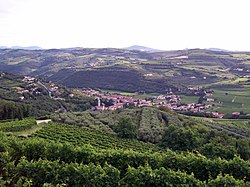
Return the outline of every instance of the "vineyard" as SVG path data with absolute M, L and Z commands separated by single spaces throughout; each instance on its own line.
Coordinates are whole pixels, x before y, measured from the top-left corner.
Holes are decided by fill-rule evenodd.
M 0 131 L 7 132 L 16 132 L 25 130 L 29 129 L 36 124 L 36 122 L 34 118 L 27 118 L 23 120 L 18 120 L 2 123 L 0 123 Z
M 250 178 L 250 160 L 244 160 L 237 156 L 229 160 L 218 158 L 210 159 L 197 152 L 176 152 L 169 149 L 162 149 L 158 145 L 144 142 L 133 139 L 129 139 L 119 138 L 114 134 L 99 131 L 86 127 L 82 127 L 50 122 L 27 138 L 15 136 L 4 132 L 0 132 L 0 182 L 1 186 L 94 186 L 180 186 L 199 186 L 203 187 L 222 186 L 249 186 Z M 24 119 L 26 120 L 0 123 L 1 127 L 5 127 L 5 131 L 11 131 L 15 130 L 29 128 L 29 125 L 34 124 L 34 119 Z
M 37 137 L 49 140 L 54 140 L 63 143 L 68 142 L 74 145 L 79 146 L 89 144 L 96 148 L 103 149 L 113 148 L 111 149 L 128 149 L 140 151 L 151 150 L 155 151 L 160 149 L 157 145 L 140 141 L 133 139 L 126 139 L 118 138 L 116 135 L 99 131 L 86 127 L 81 127 L 68 125 L 57 123 L 52 122 L 45 126 L 39 131 L 38 131 L 31 136 Z

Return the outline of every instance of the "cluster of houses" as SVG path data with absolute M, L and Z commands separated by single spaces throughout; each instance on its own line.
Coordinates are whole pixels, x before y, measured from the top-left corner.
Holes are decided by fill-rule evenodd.
M 38 88 L 35 83 L 36 81 L 37 80 L 33 77 L 25 76 L 22 81 L 28 83 L 28 84 L 25 88 L 21 87 L 15 87 L 17 91 L 18 94 L 31 93 L 35 93 L 37 95 L 42 94 L 40 93 L 42 92 L 38 91 Z M 23 95 L 18 98 L 21 100 L 23 100 L 25 98 Z
M 24 93 L 29 93 L 35 95 L 41 95 L 41 89 L 38 89 L 43 87 L 49 94 L 50 97 L 52 92 L 54 96 L 58 96 L 62 94 L 62 93 L 59 88 L 55 83 L 51 82 L 50 82 L 45 86 L 41 82 L 39 86 L 39 82 L 36 78 L 28 76 L 26 76 L 21 80 L 24 82 L 29 83 L 24 87 L 15 87 L 17 91 L 18 94 L 22 94 L 23 95 L 18 98 L 21 100 L 22 100 L 26 97 L 23 96 Z
M 149 98 L 145 99 L 113 93 L 113 94 L 92 89 L 82 89 L 82 93 L 88 96 L 94 97 L 97 101 L 97 105 L 91 109 L 96 110 L 115 110 L 129 107 L 133 106 L 137 107 L 150 106 L 154 106 L 158 107 L 161 106 L 165 106 L 175 111 L 180 112 L 185 112 L 190 111 L 195 113 L 198 112 L 210 113 L 211 117 L 223 118 L 225 114 L 221 114 L 216 112 L 210 112 L 206 111 L 213 106 L 210 104 L 202 104 L 198 103 L 180 104 L 181 97 L 175 94 L 171 91 L 164 95 L 153 96 Z M 38 82 L 35 78 L 26 76 L 23 81 L 28 83 L 28 86 L 24 88 L 19 87 L 15 88 L 19 91 L 16 93 L 22 94 L 27 92 L 38 95 L 41 94 L 39 89 Z M 62 93 L 57 85 L 53 82 L 49 82 L 46 86 L 42 85 L 50 94 L 53 93 L 54 99 L 58 99 Z M 214 93 L 210 91 L 206 91 L 205 94 L 207 102 L 218 102 L 214 99 L 209 97 Z M 198 88 L 188 88 L 194 95 L 199 95 L 201 90 L 198 86 Z M 74 94 L 70 94 L 69 96 L 74 98 Z M 24 99 L 23 95 L 19 98 L 22 100 Z M 107 103 L 109 104 L 104 104 Z
M 59 88 L 54 82 L 50 81 L 47 87 L 47 88 L 49 92 L 53 92 L 54 95 L 59 96 L 62 94 L 62 93 Z
M 25 76 L 22 81 L 24 82 L 31 83 L 31 84 L 35 82 L 37 80 L 33 77 L 27 76 Z
M 201 112 L 205 112 L 205 110 L 210 108 L 213 106 L 210 104 L 202 104 L 196 103 L 184 104 L 180 104 L 181 98 L 181 97 L 172 93 L 166 94 L 168 95 L 163 95 L 153 96 L 152 98 L 144 99 L 134 97 L 130 96 L 126 96 L 118 94 L 113 94 L 106 92 L 99 91 L 91 89 L 86 89 L 82 90 L 83 95 L 84 94 L 95 98 L 98 102 L 97 106 L 96 106 L 91 109 L 96 110 L 116 110 L 120 108 L 125 108 L 131 106 L 135 106 L 139 107 L 146 106 L 154 106 L 158 107 L 161 106 L 165 106 L 175 111 L 184 111 Z M 222 114 L 215 112 L 211 112 L 212 117 L 223 118 L 225 114 Z M 110 106 L 105 106 L 104 102 L 102 101 L 108 101 L 112 103 Z M 210 95 L 210 93 L 207 94 Z
M 112 94 L 95 90 L 91 89 L 84 89 L 86 90 L 82 90 L 82 93 L 86 95 L 94 97 L 98 100 L 98 104 L 92 109 L 101 110 L 116 110 L 120 108 L 123 108 L 131 106 L 135 106 L 139 107 L 146 106 L 153 106 L 153 104 L 152 100 L 149 100 L 137 98 L 130 96 L 126 96 L 118 94 Z M 105 106 L 105 104 L 101 101 L 105 101 L 103 100 L 107 101 L 112 102 L 111 106 Z

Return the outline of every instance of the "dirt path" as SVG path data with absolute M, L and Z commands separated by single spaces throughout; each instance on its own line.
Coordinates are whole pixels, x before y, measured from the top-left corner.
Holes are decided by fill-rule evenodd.
M 235 100 L 237 96 L 234 96 L 233 101 L 232 99 L 232 103 L 236 101 Z
M 43 128 L 43 126 L 48 125 L 46 124 L 52 120 L 50 119 L 46 119 L 48 120 L 36 120 L 36 125 L 35 125 L 31 127 L 33 128 L 29 129 L 26 130 L 13 133 L 15 135 L 19 136 L 28 137 L 30 135 Z
M 36 120 L 36 124 L 47 123 L 53 121 L 51 119 L 48 119 L 44 120 Z

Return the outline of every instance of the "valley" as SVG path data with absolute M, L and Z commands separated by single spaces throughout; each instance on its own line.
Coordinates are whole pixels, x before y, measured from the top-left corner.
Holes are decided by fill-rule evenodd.
M 240 112 L 246 115 L 250 112 L 248 103 L 249 81 L 250 71 L 248 63 L 249 59 L 249 52 L 216 51 L 204 49 L 191 49 L 175 51 L 141 51 L 110 48 L 97 49 L 93 48 L 69 48 L 71 49 L 30 50 L 14 49 L 0 49 L 0 70 L 29 76 L 45 78 L 47 80 L 53 81 L 71 88 L 87 88 L 109 90 L 114 90 L 118 92 L 140 93 L 151 94 L 151 93 L 166 94 L 171 91 L 174 95 L 183 96 L 183 101 L 185 104 L 198 103 L 200 96 L 190 93 L 190 88 L 199 89 L 210 89 L 215 91 L 212 97 L 221 103 L 212 103 L 213 107 L 209 111 L 216 113 L 221 113 L 228 116 L 235 112 Z M 196 102 L 187 103 L 192 97 Z M 236 97 L 235 102 L 230 102 Z
M 249 86 L 250 68 L 248 64 L 250 53 L 245 52 L 216 51 L 204 49 L 191 49 L 175 51 L 144 51 L 108 48 L 99 49 L 89 48 L 72 48 L 70 49 L 31 50 L 17 49 L 0 49 L 0 166 L 0 185 L 5 186 L 189 186 L 205 187 L 225 185 L 234 186 L 249 186 L 250 178 L 250 122 Z

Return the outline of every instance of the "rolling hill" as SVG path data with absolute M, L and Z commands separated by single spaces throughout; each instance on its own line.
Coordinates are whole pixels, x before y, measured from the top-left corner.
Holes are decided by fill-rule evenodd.
M 129 47 L 127 47 L 123 49 L 132 50 L 144 51 L 151 52 L 159 52 L 164 50 L 155 49 L 143 46 L 138 45 L 134 45 Z
M 250 150 L 249 141 L 250 129 L 248 120 L 210 119 L 206 118 L 188 117 L 174 112 L 165 107 L 132 107 L 110 111 L 100 111 L 86 110 L 93 99 L 87 98 L 53 82 L 46 81 L 30 77 L 25 77 L 8 73 L 1 73 L 0 80 L 0 120 L 0 132 L 0 183 L 4 186 L 123 186 L 159 186 L 167 184 L 173 186 L 217 186 L 221 185 L 238 186 L 249 186 L 250 176 L 249 168 Z M 49 123 L 37 124 L 34 117 L 21 119 L 28 116 L 39 116 L 34 111 L 45 114 L 51 119 Z M 6 113 L 11 114 L 11 118 L 19 118 L 20 120 L 15 119 L 1 118 Z M 33 108 L 26 113 L 26 105 Z M 56 96 L 56 91 L 62 93 Z M 67 111 L 62 110 L 62 104 Z M 19 117 L 22 112 L 23 116 Z
M 250 52 L 233 52 L 221 50 L 197 49 L 191 49 L 171 51 L 158 51 L 158 52 L 108 48 L 71 48 L 69 49 L 30 50 L 18 49 L 0 49 L 0 71 L 10 72 L 25 75 L 35 76 L 60 83 L 71 88 L 98 88 L 108 90 L 114 90 L 126 92 L 159 93 L 164 94 L 171 91 L 176 94 L 187 95 L 189 88 L 194 88 L 201 87 L 215 90 L 216 92 L 212 98 L 222 102 L 214 104 L 212 111 L 227 114 L 243 111 L 250 114 L 250 105 L 246 104 L 250 102 L 248 95 L 250 87 L 249 81 L 250 73 Z M 226 94 L 229 97 L 221 97 Z M 196 100 L 200 99 L 197 96 Z M 228 109 L 224 110 L 225 106 Z
M 85 110 L 91 107 L 95 102 L 93 98 L 87 97 L 73 93 L 68 89 L 61 85 L 57 85 L 57 84 L 32 77 L 25 77 L 9 73 L 0 73 L 0 120 L 10 119 L 17 118 L 21 119 L 25 117 L 33 116 L 37 117 L 47 115 L 55 112 L 78 111 Z M 70 93 L 73 96 L 75 97 L 70 97 Z
M 110 85 L 111 89 L 119 90 L 121 84 L 134 84 L 134 82 L 142 81 L 142 84 L 148 84 L 148 81 L 153 83 L 162 82 L 162 86 L 166 88 L 173 86 L 182 88 L 184 86 L 195 86 L 212 84 L 227 80 L 231 80 L 241 76 L 246 76 L 250 75 L 248 61 L 249 57 L 249 53 L 243 52 L 238 52 L 216 51 L 201 49 L 195 49 L 175 51 L 152 52 L 109 48 L 100 49 L 78 48 L 71 49 L 61 49 L 39 50 L 34 51 L 19 49 L 0 49 L 0 70 L 3 71 L 42 77 L 56 81 L 62 82 L 65 80 L 65 84 L 70 87 L 72 82 L 76 82 L 72 87 L 89 87 L 88 79 L 85 81 L 86 76 L 90 76 L 93 83 L 91 87 L 100 87 L 99 81 L 105 81 Z M 107 75 L 111 72 L 115 72 L 112 76 L 116 81 L 117 85 L 112 84 L 115 82 Z M 131 74 L 135 75 L 137 78 L 129 80 Z M 147 92 L 160 92 L 153 88 Z M 135 91 L 128 87 L 127 91 Z M 138 84 L 131 87 L 138 87 Z M 142 89 L 146 90 L 142 85 Z

